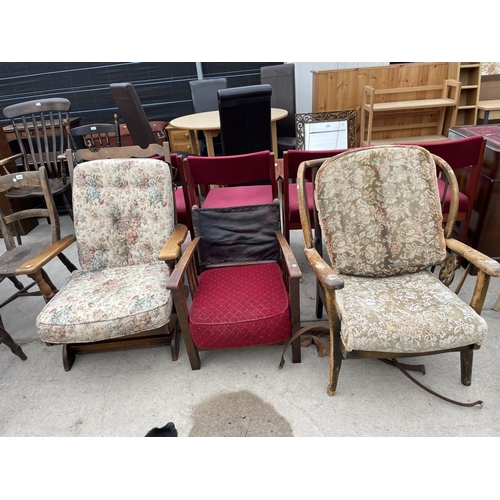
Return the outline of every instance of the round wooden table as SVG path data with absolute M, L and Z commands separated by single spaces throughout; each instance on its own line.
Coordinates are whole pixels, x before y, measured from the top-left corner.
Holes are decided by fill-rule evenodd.
M 208 156 L 215 156 L 213 142 L 213 138 L 217 136 L 220 132 L 220 123 L 219 110 L 192 114 L 183 116 L 175 119 L 170 122 L 170 126 L 181 129 L 188 130 L 190 134 L 190 139 L 192 144 L 196 144 L 197 138 L 197 130 L 203 131 L 206 139 L 207 149 Z M 272 148 L 276 159 L 278 156 L 276 122 L 281 119 L 285 118 L 288 114 L 286 110 L 278 108 L 271 108 Z

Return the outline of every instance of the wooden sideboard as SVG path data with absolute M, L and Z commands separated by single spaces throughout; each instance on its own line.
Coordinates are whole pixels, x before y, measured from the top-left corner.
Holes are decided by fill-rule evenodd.
M 467 243 L 474 248 L 500 262 L 500 141 L 500 125 L 478 125 L 449 128 L 448 139 L 456 139 L 476 135 L 482 135 L 487 141 L 479 183 L 468 232 Z

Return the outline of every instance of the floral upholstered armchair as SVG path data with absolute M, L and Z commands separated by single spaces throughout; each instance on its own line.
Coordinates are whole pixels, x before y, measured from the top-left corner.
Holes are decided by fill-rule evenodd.
M 166 344 L 171 344 L 172 359 L 176 361 L 178 354 L 178 334 L 174 324 L 172 295 L 166 286 L 173 265 L 180 254 L 180 247 L 187 234 L 187 227 L 176 224 L 170 168 L 167 163 L 154 159 L 106 159 L 90 161 L 79 165 L 74 169 L 73 186 L 74 224 L 81 270 L 74 272 L 69 280 L 46 306 L 37 318 L 37 329 L 42 340 L 49 344 L 63 344 L 63 360 L 65 371 L 70 370 L 77 353 L 111 349 Z
M 335 394 L 342 359 L 349 357 L 383 358 L 401 368 L 396 358 L 458 351 L 461 357 L 461 377 L 463 385 L 470 385 L 473 353 L 486 339 L 487 323 L 480 316 L 490 276 L 500 276 L 500 266 L 494 261 L 450 237 L 458 207 L 458 185 L 452 170 L 447 163 L 418 146 L 378 146 L 348 151 L 327 160 L 315 160 L 302 163 L 299 169 L 299 206 L 305 241 L 305 252 L 318 280 L 329 321 L 330 335 L 330 369 L 328 394 Z M 462 255 L 480 270 L 470 307 L 447 287 L 456 268 L 456 255 Z M 313 191 L 322 236 L 331 264 L 325 262 L 314 246 L 304 181 L 309 175 L 307 171 L 318 167 Z M 436 163 L 448 179 L 451 192 L 450 212 L 444 231 L 436 176 Z M 439 278 L 429 270 L 443 262 Z

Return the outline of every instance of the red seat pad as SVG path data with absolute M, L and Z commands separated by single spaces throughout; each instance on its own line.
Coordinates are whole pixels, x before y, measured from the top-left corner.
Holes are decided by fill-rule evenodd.
M 194 297 L 190 311 L 190 326 L 192 337 L 196 346 L 202 349 L 215 349 L 265 345 L 281 342 L 289 338 L 291 334 L 291 325 L 289 307 L 289 297 L 283 279 L 281 268 L 277 263 L 271 263 L 219 268 L 208 269 L 200 275 L 198 289 Z
M 289 221 L 293 223 L 300 223 L 300 214 L 299 210 L 298 199 L 297 184 L 293 183 L 294 184 L 289 184 Z M 312 184 L 311 182 L 306 182 L 306 191 L 307 195 L 310 218 L 311 221 L 313 221 L 314 215 L 314 204 Z
M 459 191 L 459 203 L 458 212 L 467 212 L 469 205 L 469 201 L 466 195 Z M 443 214 L 447 214 L 449 212 L 450 202 L 450 189 L 448 185 L 444 205 L 442 209 Z M 444 181 L 438 178 L 438 185 L 440 200 L 442 200 L 442 196 L 444 191 L 445 183 Z
M 256 186 L 238 186 L 215 188 L 209 191 L 203 204 L 203 208 L 222 208 L 236 206 L 257 205 L 271 203 L 273 200 L 272 189 L 271 185 L 258 185 Z

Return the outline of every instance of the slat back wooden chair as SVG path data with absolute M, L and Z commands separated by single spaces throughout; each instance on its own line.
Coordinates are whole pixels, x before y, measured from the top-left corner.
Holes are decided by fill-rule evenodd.
M 327 160 L 305 161 L 299 168 L 299 204 L 307 258 L 320 284 L 328 319 L 326 326 L 330 332 L 330 366 L 328 394 L 335 394 L 342 359 L 369 357 L 390 360 L 408 376 L 409 367 L 398 362 L 397 358 L 452 352 L 460 352 L 462 384 L 471 385 L 473 352 L 486 340 L 487 323 L 480 315 L 491 276 L 500 277 L 500 264 L 451 237 L 458 208 L 458 185 L 452 169 L 445 161 L 418 146 L 376 146 L 349 151 Z M 459 255 L 476 264 L 479 271 L 470 307 L 447 287 L 451 282 Z M 330 264 L 325 261 L 315 248 L 309 216 L 306 185 L 308 170 L 319 167 L 314 184 L 314 199 Z M 444 231 L 435 168 L 442 170 L 450 187 L 450 209 Z M 428 271 L 432 266 L 443 264 L 438 277 Z M 481 402 L 465 404 L 471 406 Z
M 63 98 L 49 98 L 29 101 L 8 106 L 3 111 L 4 115 L 11 120 L 20 152 L 12 157 L 0 161 L 0 165 L 5 169 L 6 163 L 13 159 L 22 161 L 24 171 L 35 171 L 44 166 L 47 172 L 51 194 L 56 200 L 61 197 L 66 211 L 72 218 L 71 199 L 71 186 L 63 154 L 72 146 L 62 120 L 69 120 L 70 101 Z M 43 201 L 44 193 L 36 187 L 25 187 L 13 189 L 5 195 L 13 207 L 13 201 L 25 198 L 39 198 Z
M 121 147 L 120 130 L 117 113 L 114 116 L 114 123 L 97 123 L 70 128 L 69 121 L 64 121 L 68 136 L 71 140 L 72 147 L 75 151 L 82 148 L 86 148 L 92 151 L 95 151 L 104 147 Z
M 270 204 L 219 208 L 193 208 L 195 236 L 173 271 L 167 286 L 172 292 L 192 370 L 200 369 L 201 364 L 199 351 L 282 344 L 296 332 L 300 325 L 300 307 L 299 284 L 302 275 L 292 252 L 280 230 L 280 203 L 276 200 Z M 292 343 L 292 362 L 301 362 L 299 339 Z M 189 308 L 184 285 L 187 278 L 192 299 Z

